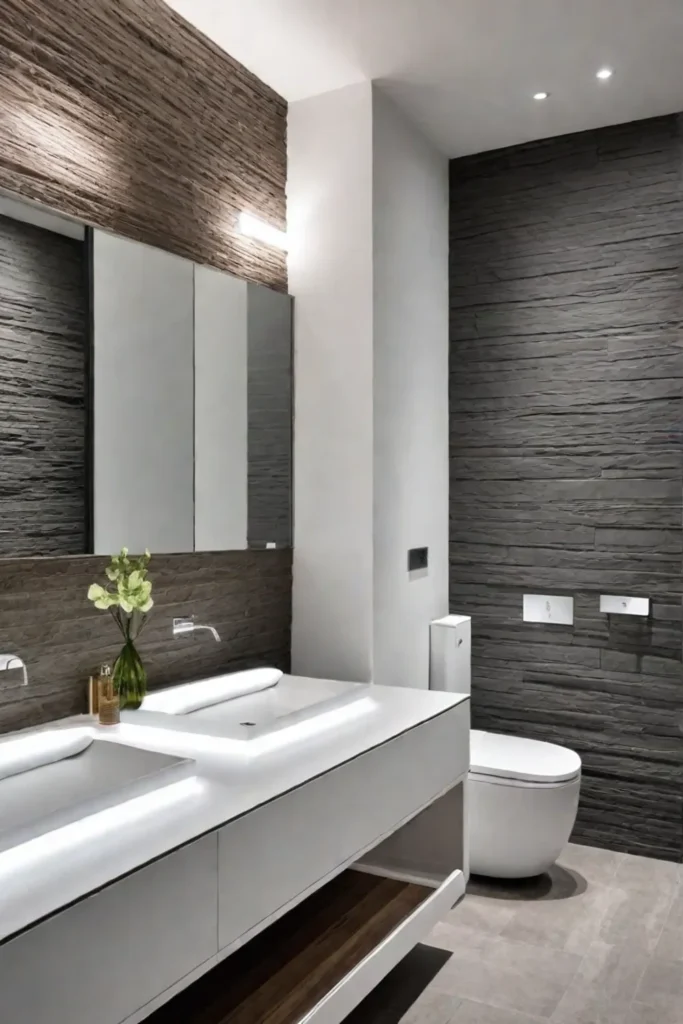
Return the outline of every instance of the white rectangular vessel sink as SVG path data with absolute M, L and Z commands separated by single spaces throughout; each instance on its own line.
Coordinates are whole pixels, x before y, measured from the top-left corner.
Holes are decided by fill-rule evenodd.
M 319 681 L 312 687 L 296 684 L 300 682 L 291 680 L 287 684 L 270 688 L 263 691 L 194 710 L 187 715 L 193 722 L 221 722 L 247 730 L 246 736 L 258 735 L 320 714 L 358 699 L 358 690 L 365 692 L 365 688 L 358 684 L 339 683 Z
M 91 730 L 84 728 L 40 730 L 17 738 L 11 737 L 0 742 L 0 851 L 10 848 L 185 777 L 193 764 L 192 760 L 144 750 L 107 740 L 98 740 Z
M 250 742 L 308 722 L 313 735 L 317 725 L 331 727 L 373 707 L 370 685 L 337 681 L 287 677 L 277 670 L 259 669 L 227 675 L 183 685 L 154 693 L 145 699 L 141 710 L 168 716 L 170 729 L 223 737 L 243 742 Z M 124 720 L 141 722 L 141 712 L 124 713 Z

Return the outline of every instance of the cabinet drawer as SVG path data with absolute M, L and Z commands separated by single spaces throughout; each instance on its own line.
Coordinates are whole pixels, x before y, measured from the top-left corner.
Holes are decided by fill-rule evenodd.
M 219 837 L 219 944 L 222 950 L 322 881 L 352 863 L 361 854 L 456 783 L 468 771 L 469 702 L 465 703 L 312 781 L 221 830 Z
M 217 838 L 214 833 L 107 888 L 44 922 L 0 948 L 0 1019 L 17 1024 L 118 1024 L 182 977 L 217 952 L 216 892 L 217 888 Z
M 465 881 L 461 870 L 453 871 L 437 889 L 350 869 L 342 873 L 150 1017 L 146 1024 L 287 1024 L 339 1024 L 464 895 Z

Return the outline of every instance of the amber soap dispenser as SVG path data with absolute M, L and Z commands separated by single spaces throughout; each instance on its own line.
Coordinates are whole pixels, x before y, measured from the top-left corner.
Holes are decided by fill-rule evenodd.
M 120 723 L 120 708 L 118 695 L 114 689 L 111 667 L 103 664 L 98 675 L 90 678 L 89 685 L 89 714 L 98 716 L 100 725 L 115 725 Z

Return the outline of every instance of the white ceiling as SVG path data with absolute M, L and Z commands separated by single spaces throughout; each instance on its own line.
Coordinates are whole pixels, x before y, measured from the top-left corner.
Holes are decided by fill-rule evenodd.
M 172 6 L 291 102 L 366 79 L 377 79 L 446 154 L 454 156 L 589 128 L 683 110 L 683 0 L 170 0 Z M 603 65 L 612 65 L 616 71 L 609 82 L 598 82 L 594 73 Z M 542 89 L 552 94 L 546 102 L 533 101 L 533 93 Z

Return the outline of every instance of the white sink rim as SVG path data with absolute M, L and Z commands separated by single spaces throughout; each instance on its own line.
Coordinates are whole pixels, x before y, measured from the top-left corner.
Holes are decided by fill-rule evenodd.
M 225 673 L 158 690 L 146 695 L 140 710 L 175 715 L 186 715 L 217 704 L 221 704 L 277 686 L 284 675 L 281 670 L 269 668 L 259 668 L 230 673 Z
M 0 782 L 4 779 L 59 761 L 85 751 L 95 740 L 93 732 L 85 727 L 68 728 L 47 728 L 15 735 L 11 734 L 0 738 Z

